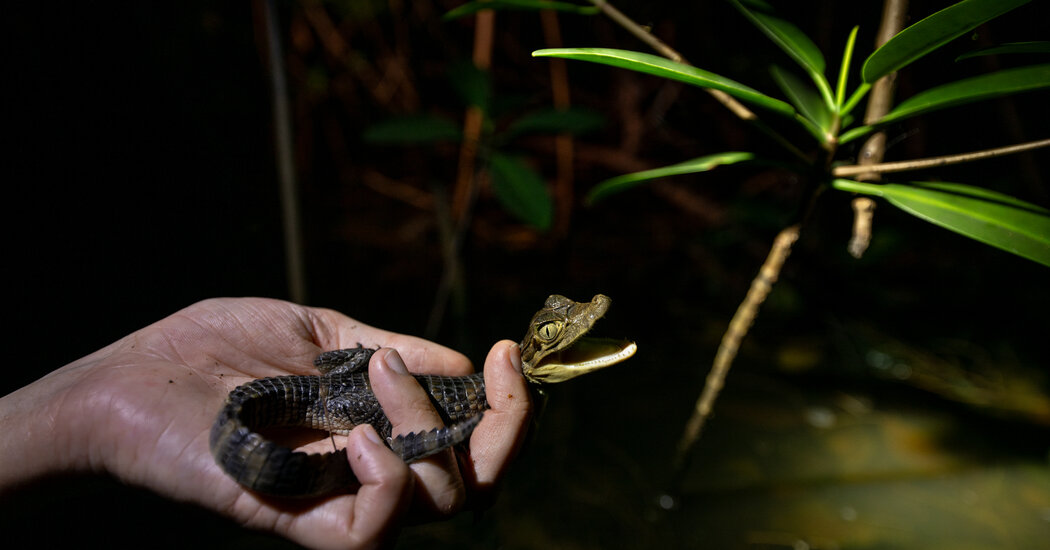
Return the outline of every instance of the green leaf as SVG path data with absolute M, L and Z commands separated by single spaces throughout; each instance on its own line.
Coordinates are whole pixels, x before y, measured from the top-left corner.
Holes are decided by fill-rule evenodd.
M 838 141 L 839 145 L 842 145 L 866 135 L 875 130 L 874 126 L 864 125 L 854 128 L 852 128 L 840 134 Z
M 849 72 L 857 34 L 859 30 L 859 26 L 854 26 L 848 37 L 846 46 L 843 55 L 835 98 L 835 103 L 836 111 L 842 112 L 845 99 L 845 95 Z
M 787 54 L 808 71 L 823 74 L 825 67 L 825 61 L 818 47 L 795 25 L 768 13 L 748 9 L 739 0 L 731 0 L 732 4 Z
M 770 69 L 774 80 L 801 115 L 818 127 L 820 131 L 815 137 L 822 142 L 827 140 L 827 131 L 830 126 L 830 115 L 826 105 L 814 89 L 804 81 L 793 74 L 773 65 Z
M 966 236 L 1050 267 L 1050 210 L 1000 193 L 977 187 L 952 183 L 915 182 L 908 184 L 873 184 L 841 179 L 832 182 L 834 189 L 883 197 L 897 207 L 915 216 Z
M 754 154 L 746 152 L 724 152 L 701 157 L 680 163 L 659 168 L 618 176 L 601 182 L 589 192 L 586 199 L 586 203 L 592 203 L 635 186 L 642 182 L 664 177 L 709 171 L 719 166 L 754 160 Z
M 1031 41 L 1027 42 L 1019 42 L 1009 43 L 983 48 L 963 54 L 957 57 L 955 61 L 959 61 L 979 56 L 1005 54 L 1050 54 L 1050 41 Z
M 892 38 L 868 57 L 863 66 L 862 77 L 865 82 L 870 83 L 885 75 L 898 70 L 954 39 L 967 33 L 981 24 L 1029 2 L 1031 0 L 964 0 L 932 15 L 906 28 Z
M 751 88 L 724 77 L 686 64 L 674 62 L 654 55 L 638 52 L 614 49 L 598 48 L 559 48 L 534 51 L 532 55 L 536 57 L 557 57 L 587 61 L 636 71 L 679 81 L 699 87 L 720 90 L 740 100 L 760 106 L 789 117 L 795 114 L 794 108 L 786 102 L 767 96 Z
M 461 136 L 458 127 L 449 120 L 438 116 L 424 115 L 408 115 L 389 118 L 365 130 L 362 137 L 366 143 L 386 145 L 404 145 L 427 144 L 444 141 L 456 142 L 460 140 Z
M 585 15 L 594 15 L 600 13 L 599 8 L 592 6 L 586 6 L 563 2 L 536 0 L 489 0 L 469 2 L 449 11 L 443 16 L 443 20 L 451 20 L 471 15 L 477 12 L 490 9 L 503 10 L 549 10 L 573 13 Z
M 850 113 L 871 88 L 871 84 L 865 83 L 862 82 L 854 91 L 850 96 L 850 97 L 840 109 L 840 114 L 844 117 Z
M 1004 70 L 961 80 L 943 85 L 924 91 L 903 101 L 878 121 L 880 125 L 901 119 L 945 108 L 1010 94 L 1050 87 L 1050 64 L 1038 65 Z
M 550 228 L 553 218 L 553 205 L 545 183 L 541 176 L 521 159 L 494 152 L 489 159 L 489 165 L 493 190 L 497 198 L 506 210 L 528 224 L 545 231 Z
M 829 85 L 824 74 L 825 66 L 825 60 L 818 47 L 795 25 L 764 11 L 768 11 L 768 5 L 751 3 L 763 8 L 763 12 L 749 9 L 738 0 L 731 0 L 732 4 L 790 57 L 800 65 L 815 83 L 826 103 L 830 106 L 833 102 Z
M 501 137 L 507 140 L 525 133 L 543 133 L 550 134 L 569 133 L 575 135 L 583 134 L 602 127 L 606 122 L 605 117 L 594 111 L 576 107 L 564 110 L 551 108 L 538 111 L 522 116 L 511 123 Z
M 485 113 L 489 111 L 492 93 L 491 88 L 491 80 L 488 72 L 477 67 L 470 61 L 461 61 L 451 65 L 448 71 L 448 76 L 457 94 L 467 106 L 479 106 Z

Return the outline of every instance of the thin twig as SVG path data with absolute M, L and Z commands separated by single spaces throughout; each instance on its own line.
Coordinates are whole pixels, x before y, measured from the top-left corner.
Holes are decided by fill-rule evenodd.
M 690 450 L 701 432 L 704 425 L 723 386 L 729 370 L 739 350 L 741 341 L 747 333 L 758 313 L 760 307 L 769 294 L 800 233 L 800 224 L 794 224 L 782 230 L 776 238 L 766 260 L 753 280 L 748 292 L 733 317 L 723 337 L 701 395 L 679 441 L 674 458 L 674 466 L 676 471 L 680 470 Z
M 608 17 L 651 48 L 659 54 L 675 62 L 686 64 L 691 64 L 680 54 L 646 29 L 631 19 L 605 0 L 589 0 Z M 743 105 L 730 96 L 719 90 L 704 89 L 740 118 L 746 120 L 754 120 L 758 117 Z
M 471 106 L 466 110 L 463 131 L 463 135 L 457 169 L 457 178 L 453 192 L 451 212 L 453 221 L 458 222 L 467 216 L 466 210 L 472 196 L 476 194 L 475 188 L 478 183 L 475 176 L 478 147 L 483 124 L 484 114 L 480 106 Z M 474 46 L 472 60 L 475 67 L 480 70 L 487 71 L 491 64 L 495 19 L 495 10 L 485 10 L 476 14 L 475 25 Z
M 277 10 L 274 0 L 265 0 L 263 4 L 268 51 L 276 156 L 278 168 L 286 260 L 286 270 L 291 300 L 297 303 L 305 303 L 306 299 L 305 271 L 303 257 L 297 181 L 292 150 L 291 120 L 282 46 L 278 29 Z
M 332 20 L 323 4 L 318 0 L 308 0 L 301 3 L 303 15 L 328 55 L 342 64 L 350 74 L 361 80 L 364 85 L 360 89 L 367 92 L 380 104 L 390 109 L 410 112 L 418 110 L 420 103 L 418 93 L 412 83 L 412 79 L 406 67 L 405 53 L 394 47 L 394 52 L 389 55 L 378 53 L 375 65 L 363 56 L 354 56 L 350 45 L 342 35 L 338 26 Z M 390 48 L 383 47 L 384 52 Z M 379 71 L 376 66 L 383 67 Z
M 435 218 L 438 229 L 444 268 L 435 295 L 424 334 L 426 338 L 431 340 L 435 339 L 445 314 L 449 297 L 452 291 L 460 282 L 461 274 L 457 240 L 448 202 L 444 189 L 439 186 L 435 185 L 433 191 L 433 201 Z
M 688 63 L 682 55 L 662 41 L 643 27 L 639 25 L 605 0 L 589 0 L 608 17 L 661 55 L 673 61 L 683 63 Z
M 477 185 L 476 175 L 476 161 L 484 119 L 484 114 L 480 106 L 472 105 L 465 110 L 462 136 L 457 164 L 457 175 L 453 191 L 451 211 L 452 219 L 457 221 L 463 219 L 467 216 L 466 210 Z
M 848 177 L 860 174 L 875 173 L 880 174 L 929 168 L 956 164 L 1017 153 L 1050 146 L 1050 139 L 1044 139 L 1015 145 L 960 154 L 905 161 L 865 165 L 853 165 L 836 167 L 832 172 L 833 176 L 840 177 Z
M 433 210 L 435 200 L 434 196 L 405 181 L 398 179 L 391 178 L 372 168 L 366 168 L 360 176 L 355 175 L 355 179 L 359 177 L 362 184 L 380 194 L 400 201 L 427 212 Z
M 563 133 L 555 136 L 555 150 L 556 172 L 554 183 L 554 194 L 556 209 L 554 230 L 557 236 L 566 236 L 570 226 L 574 194 L 573 162 L 574 156 L 574 139 L 571 133 Z M 564 111 L 569 109 L 571 105 L 569 81 L 565 60 L 558 58 L 550 58 L 550 74 L 553 106 L 558 110 Z M 543 33 L 546 46 L 550 48 L 562 48 L 561 32 L 557 12 L 553 10 L 542 10 L 540 14 Z
M 435 338 L 449 300 L 452 301 L 454 315 L 461 320 L 465 315 L 465 289 L 460 251 L 471 217 L 471 210 L 482 183 L 477 158 L 484 118 L 482 107 L 474 105 L 467 108 L 465 115 L 463 134 L 451 207 L 444 210 L 444 196 L 435 190 L 435 212 L 441 233 L 442 252 L 444 269 L 431 309 L 425 336 L 431 339 Z M 481 70 L 488 70 L 491 64 L 495 21 L 495 11 L 489 10 L 477 13 L 472 61 L 475 67 Z

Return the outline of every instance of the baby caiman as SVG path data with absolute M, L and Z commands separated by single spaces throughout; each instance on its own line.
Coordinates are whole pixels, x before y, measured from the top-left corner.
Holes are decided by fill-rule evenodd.
M 255 430 L 279 426 L 307 427 L 345 434 L 358 424 L 371 424 L 391 449 L 407 463 L 420 459 L 466 441 L 488 407 L 482 373 L 461 376 L 415 375 L 444 421 L 445 427 L 392 437 L 392 427 L 370 386 L 367 366 L 374 349 L 360 347 L 324 352 L 313 361 L 322 375 L 282 376 L 255 380 L 235 388 L 229 395 L 210 432 L 210 449 L 219 466 L 238 483 L 256 492 L 278 496 L 305 497 L 353 491 L 358 484 L 344 452 L 309 454 L 284 447 L 264 437 Z M 599 294 L 589 302 L 579 303 L 559 295 L 552 295 L 533 317 L 521 344 L 522 374 L 529 383 L 539 385 L 560 382 L 622 361 L 632 356 L 637 346 L 631 342 L 585 336 L 606 312 L 612 300 Z

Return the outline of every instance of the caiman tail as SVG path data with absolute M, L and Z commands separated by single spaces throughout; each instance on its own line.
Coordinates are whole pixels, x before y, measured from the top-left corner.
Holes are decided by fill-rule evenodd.
M 392 426 L 371 390 L 367 372 L 360 371 L 374 350 L 357 348 L 322 354 L 319 361 L 327 370 L 351 362 L 356 370 L 321 376 L 284 376 L 255 380 L 239 387 L 230 393 L 211 431 L 210 446 L 217 463 L 240 484 L 258 492 L 278 496 L 312 497 L 334 492 L 347 492 L 360 484 L 350 468 L 345 451 L 311 454 L 295 451 L 265 438 L 258 430 L 279 426 L 299 426 L 347 434 L 355 425 L 371 424 L 394 453 L 408 464 L 467 441 L 486 407 L 484 380 L 480 374 L 460 377 L 421 375 L 416 377 L 447 425 L 430 430 L 391 437 Z M 343 362 L 333 361 L 331 357 L 344 358 Z
M 210 433 L 210 446 L 214 457 L 228 475 L 245 487 L 276 496 L 312 496 L 355 487 L 358 482 L 349 465 L 345 452 L 310 454 L 289 449 L 265 438 L 254 430 L 268 427 L 284 425 L 314 425 L 316 417 L 309 404 L 318 403 L 322 379 L 316 376 L 284 376 L 256 380 L 236 388 L 230 395 Z

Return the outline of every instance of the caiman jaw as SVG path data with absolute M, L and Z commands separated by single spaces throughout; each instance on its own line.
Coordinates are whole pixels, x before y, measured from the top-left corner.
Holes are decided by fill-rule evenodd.
M 545 356 L 538 365 L 532 367 L 526 376 L 530 381 L 547 384 L 561 382 L 583 374 L 604 368 L 620 362 L 633 356 L 638 346 L 633 342 L 613 339 L 581 337 L 571 347 Z
M 590 303 L 578 303 L 559 295 L 552 295 L 547 300 L 544 308 L 534 316 L 521 346 L 523 373 L 529 382 L 545 384 L 561 382 L 618 363 L 632 356 L 637 350 L 636 344 L 628 341 L 588 337 L 584 336 L 605 313 L 612 301 L 604 295 L 596 295 Z

